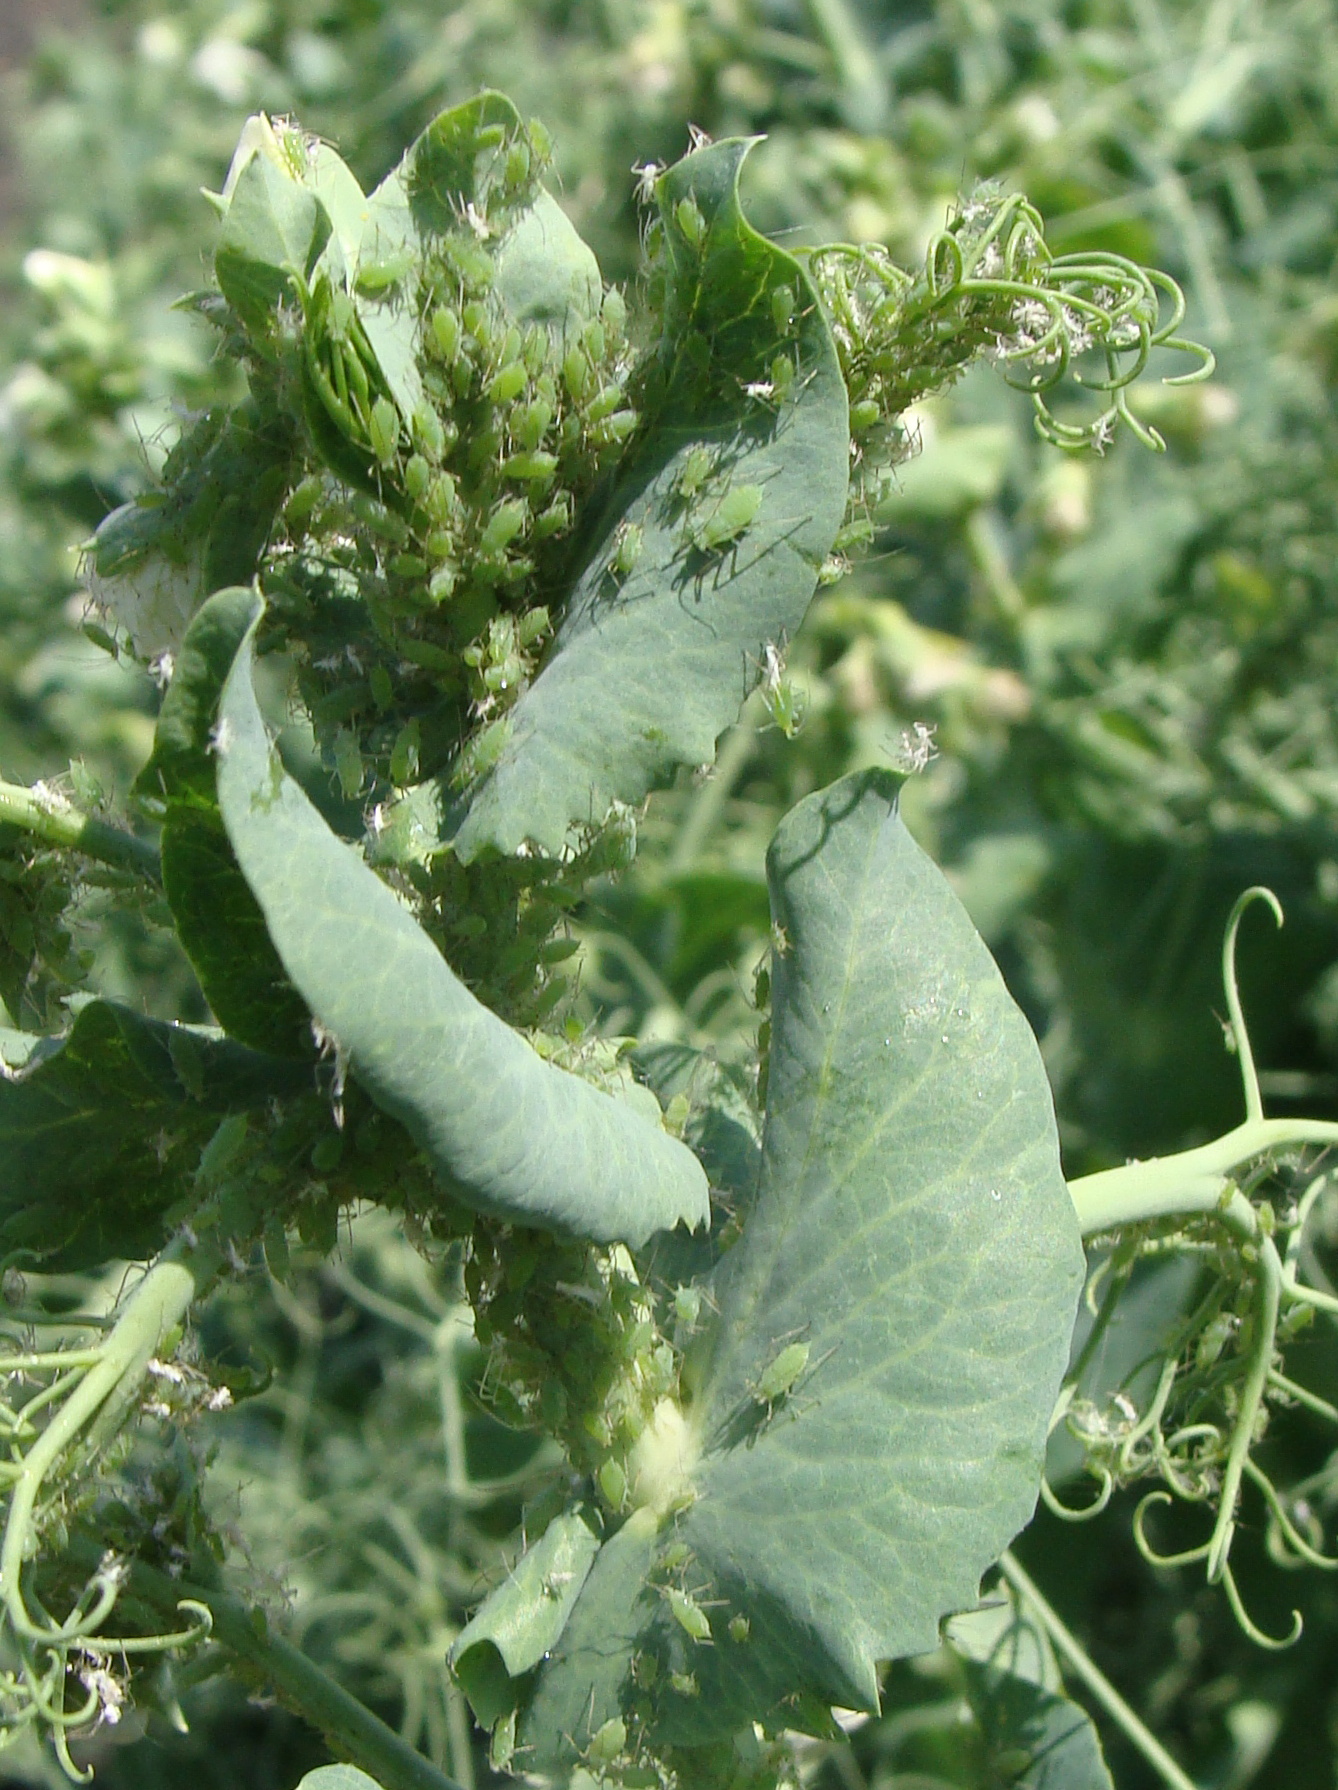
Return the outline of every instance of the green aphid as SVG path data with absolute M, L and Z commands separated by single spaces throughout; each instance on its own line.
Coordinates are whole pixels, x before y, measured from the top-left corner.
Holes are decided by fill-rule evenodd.
M 675 1541 L 664 1548 L 659 1558 L 659 1567 L 667 1574 L 677 1573 L 686 1563 L 690 1556 L 690 1550 L 685 1542 Z
M 493 513 L 480 538 L 480 550 L 486 557 L 493 558 L 500 556 L 517 536 L 524 530 L 529 518 L 528 506 L 524 500 L 520 498 L 503 501 Z
M 624 334 L 627 316 L 626 302 L 621 292 L 615 287 L 609 287 L 604 294 L 602 304 L 602 316 L 607 329 L 615 338 L 619 338 Z
M 789 284 L 783 284 L 773 289 L 770 300 L 773 324 L 778 334 L 782 336 L 788 333 L 793 318 L 795 305 L 795 291 Z
M 585 355 L 577 348 L 573 347 L 567 351 L 563 359 L 562 372 L 563 381 L 572 399 L 579 403 L 586 394 L 592 379 L 592 371 Z
M 728 1632 L 731 1640 L 738 1644 L 746 1643 L 750 1636 L 750 1621 L 745 1615 L 734 1615 L 728 1623 Z
M 611 416 L 623 404 L 624 394 L 623 387 L 616 383 L 610 383 L 602 388 L 586 407 L 583 418 L 588 426 L 592 426 Z
M 536 518 L 534 524 L 534 535 L 536 540 L 542 540 L 567 532 L 572 524 L 574 512 L 573 502 L 570 493 L 563 491 L 558 493 L 548 505 Z
M 511 732 L 510 716 L 502 716 L 491 723 L 469 743 L 462 757 L 460 773 L 462 782 L 468 782 L 485 775 L 494 768 L 501 756 Z
M 489 1750 L 489 1764 L 493 1771 L 501 1774 L 507 1772 L 515 1752 L 517 1712 L 513 1710 L 495 1722 L 492 1729 Z
M 627 1491 L 626 1473 L 621 1463 L 614 1457 L 610 1457 L 601 1464 L 597 1474 L 600 1491 L 610 1507 L 615 1511 L 621 1510 Z
M 413 258 L 407 253 L 398 253 L 359 263 L 354 286 L 361 296 L 378 297 L 393 291 L 403 283 L 413 269 Z
M 496 404 L 509 403 L 523 391 L 529 376 L 523 361 L 518 359 L 507 363 L 494 375 L 487 388 L 487 397 Z
M 531 162 L 530 152 L 525 142 L 518 138 L 511 143 L 506 153 L 503 169 L 503 183 L 508 192 L 513 192 L 522 186 L 529 177 Z
M 609 1765 L 624 1751 L 627 1740 L 626 1725 L 620 1717 L 613 1717 L 603 1723 L 591 1738 L 586 1751 L 586 1761 L 595 1765 Z
M 608 569 L 613 576 L 620 580 L 628 576 L 635 568 L 641 558 L 644 542 L 644 534 L 641 527 L 633 523 L 625 522 L 620 524 L 615 534 L 613 551 Z
M 386 468 L 392 465 L 398 452 L 399 436 L 399 417 L 394 405 L 384 397 L 378 397 L 371 408 L 368 419 L 368 431 L 372 449 L 379 463 Z
M 866 398 L 856 402 L 850 406 L 849 415 L 850 428 L 852 435 L 864 434 L 879 421 L 881 414 L 880 406 L 874 399 Z
M 706 224 L 702 213 L 691 197 L 686 197 L 678 203 L 674 211 L 674 218 L 681 233 L 693 248 L 700 248 L 706 232 Z
M 336 740 L 334 750 L 335 767 L 342 793 L 346 799 L 354 799 L 360 792 L 364 776 L 364 766 L 356 738 L 351 732 L 341 730 Z
M 686 1329 L 694 1329 L 699 1319 L 703 1303 L 703 1295 L 701 1289 L 691 1285 L 681 1285 L 675 1291 L 673 1298 L 675 1317 Z
M 427 459 L 420 453 L 414 453 L 405 465 L 404 480 L 405 490 L 409 497 L 416 502 L 421 501 L 428 491 L 432 476 L 431 467 Z
M 665 1593 L 672 1615 L 686 1634 L 696 1643 L 708 1642 L 711 1636 L 710 1622 L 705 1612 L 688 1593 L 669 1587 Z
M 555 475 L 558 465 L 557 455 L 539 450 L 525 450 L 508 456 L 503 462 L 502 470 L 506 476 L 526 482 L 549 483 Z
M 705 553 L 718 551 L 738 540 L 755 519 L 763 499 L 763 488 L 757 485 L 740 485 L 730 487 L 704 516 L 692 522 L 689 531 L 692 544 Z
M 411 420 L 411 433 L 417 451 L 433 461 L 439 461 L 448 447 L 446 432 L 436 413 L 430 405 L 424 404 L 416 407 Z
M 523 450 L 533 452 L 539 448 L 550 427 L 553 416 L 553 405 L 541 397 L 537 397 L 528 404 L 518 408 L 512 413 L 511 422 L 512 431 L 516 441 Z
M 762 1372 L 753 1392 L 756 1401 L 770 1409 L 790 1392 L 810 1361 L 811 1345 L 806 1341 L 795 1341 L 784 1346 Z
M 460 338 L 464 333 L 459 314 L 444 303 L 440 309 L 434 311 L 427 324 L 432 332 L 432 346 L 449 368 L 460 350 Z
M 517 620 L 517 638 L 520 646 L 524 649 L 528 649 L 538 643 L 552 628 L 548 609 L 543 606 L 535 606 Z
M 688 451 L 678 475 L 676 485 L 679 496 L 687 502 L 694 498 L 711 474 L 714 461 L 709 450 L 701 446 L 695 446 Z
M 405 787 L 413 781 L 417 774 L 419 766 L 420 734 L 419 722 L 412 718 L 400 730 L 393 745 L 389 765 L 391 780 L 398 787 Z
M 698 1697 L 699 1687 L 694 1674 L 675 1671 L 670 1673 L 669 1682 L 672 1689 L 681 1696 L 692 1698 Z

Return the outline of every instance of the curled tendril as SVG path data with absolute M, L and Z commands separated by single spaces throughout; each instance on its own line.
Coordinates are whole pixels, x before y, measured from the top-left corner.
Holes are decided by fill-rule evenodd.
M 1175 1554 L 1159 1554 L 1147 1539 L 1145 1528 L 1146 1512 L 1153 1505 L 1173 1505 L 1172 1494 L 1160 1488 L 1146 1493 L 1135 1509 L 1132 1525 L 1133 1540 L 1141 1556 L 1153 1567 L 1172 1567 L 1195 1563 L 1207 1558 L 1211 1544 L 1207 1542 Z
M 876 248 L 840 245 L 812 251 L 808 261 L 831 321 L 852 405 L 877 414 L 887 428 L 914 402 L 951 382 L 970 359 L 985 351 L 1003 363 L 1005 380 L 1032 397 L 1038 432 L 1063 449 L 1102 448 L 1122 423 L 1149 449 L 1164 450 L 1163 437 L 1132 414 L 1126 396 L 1156 348 L 1197 356 L 1198 366 L 1164 381 L 1179 386 L 1209 377 L 1215 364 L 1210 350 L 1179 335 L 1186 311 L 1183 292 L 1171 277 L 1116 254 L 1092 251 L 1055 256 L 1045 244 L 1041 216 L 1024 198 L 985 187 L 972 194 L 927 245 L 922 272 L 912 280 Z M 1055 416 L 1046 397 L 1066 380 L 1107 400 L 1099 415 L 1080 423 Z
M 148 1272 L 95 1345 L 47 1349 L 15 1349 L 0 1354 L 0 1380 L 47 1378 L 25 1401 L 0 1405 L 0 1438 L 8 1442 L 11 1458 L 0 1481 L 7 1497 L 0 1532 L 0 1632 L 6 1635 L 17 1669 L 0 1679 L 0 1744 L 34 1723 L 49 1731 L 62 1769 L 77 1782 L 88 1780 L 70 1758 L 66 1735 L 95 1721 L 107 1706 L 105 1661 L 184 1648 L 204 1639 L 213 1624 L 210 1611 L 197 1601 L 184 1600 L 177 1606 L 184 1620 L 180 1629 L 154 1634 L 113 1634 L 106 1631 L 125 1581 L 126 1568 L 109 1553 L 85 1581 L 67 1615 L 58 1619 L 45 1607 L 36 1582 L 42 1533 L 65 1495 L 64 1480 L 70 1471 L 87 1473 L 100 1450 L 135 1411 L 138 1387 L 163 1337 L 181 1322 L 194 1291 L 194 1279 L 184 1267 L 166 1261 Z M 87 1695 L 71 1702 L 71 1681 L 82 1676 Z M 47 1319 L 65 1330 L 70 1321 Z
M 1303 1630 L 1303 1620 L 1300 1610 L 1292 1610 L 1292 1628 L 1287 1636 L 1273 1638 L 1258 1627 L 1245 1609 L 1229 1563 L 1223 1562 L 1221 1582 L 1236 1621 L 1248 1638 L 1262 1649 L 1269 1651 L 1283 1651 L 1294 1645 L 1301 1637 Z
M 1077 1508 L 1066 1505 L 1060 1500 L 1046 1478 L 1042 1478 L 1040 1486 L 1040 1496 L 1047 1509 L 1060 1520 L 1075 1524 L 1087 1522 L 1102 1514 L 1107 1507 L 1115 1489 L 1115 1479 L 1109 1468 L 1095 1466 L 1093 1470 L 1100 1480 L 1099 1492 L 1093 1502 L 1086 1506 Z

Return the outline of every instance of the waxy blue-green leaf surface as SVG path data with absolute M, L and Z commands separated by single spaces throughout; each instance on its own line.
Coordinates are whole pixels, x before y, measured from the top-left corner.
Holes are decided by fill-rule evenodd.
M 846 394 L 830 333 L 799 263 L 749 228 L 739 206 L 736 183 L 748 145 L 736 140 L 694 152 L 661 178 L 658 197 L 673 250 L 668 266 L 664 340 L 647 380 L 648 433 L 623 472 L 579 572 L 548 662 L 510 714 L 510 733 L 497 763 L 471 796 L 454 834 L 455 851 L 467 860 L 489 846 L 511 854 L 526 840 L 555 855 L 574 826 L 601 820 L 614 801 L 637 802 L 681 765 L 713 761 L 717 741 L 760 674 L 768 644 L 779 649 L 801 623 L 845 508 L 849 444 Z M 760 490 L 757 512 L 735 538 L 708 549 L 693 544 L 720 514 L 730 487 Z M 777 402 L 744 389 L 766 384 L 772 359 L 784 351 L 797 368 L 789 396 Z M 684 202 L 695 204 L 705 224 L 700 249 L 685 253 L 673 219 Z M 640 530 L 640 557 L 625 575 L 609 569 L 622 530 Z M 684 496 L 679 482 L 693 451 L 706 450 L 710 471 L 693 497 Z M 771 300 L 781 286 L 793 291 L 797 310 L 788 336 L 777 330 Z
M 695 1645 L 670 1618 L 654 1585 L 628 1583 L 600 1558 L 537 1689 L 524 1739 L 559 1762 L 554 1716 L 599 1723 L 646 1700 L 630 1678 L 631 1650 L 654 1653 L 662 1669 L 643 1715 L 669 1741 L 702 1744 L 765 1712 L 790 1726 L 825 1703 L 877 1706 L 876 1662 L 933 1649 L 942 1617 L 975 1603 L 980 1577 L 1034 1511 L 1048 1419 L 1064 1368 L 1083 1262 L 1077 1225 L 1062 1176 L 1048 1085 L 1033 1036 L 947 882 L 909 837 L 897 813 L 897 776 L 876 771 L 851 776 L 801 803 L 781 824 L 767 861 L 774 915 L 787 943 L 774 962 L 770 1080 L 759 1186 L 742 1238 L 724 1258 L 712 1289 L 720 1314 L 706 1361 L 689 1363 L 692 1503 L 665 1532 L 691 1549 L 681 1580 L 710 1616 L 713 1645 Z M 808 1345 L 804 1367 L 769 1412 L 757 1390 L 767 1367 L 793 1342 Z M 623 1637 L 624 1674 L 590 1651 L 602 1627 Z M 666 1686 L 668 1669 L 692 1673 L 699 1695 L 681 1696 Z M 730 1638 L 734 1614 L 748 1618 L 748 1639 Z
M 100 1000 L 83 1005 L 63 1039 L 0 1032 L 0 1252 L 29 1248 L 61 1268 L 88 1268 L 118 1257 L 141 1259 L 162 1247 L 167 1213 L 190 1192 L 201 1149 L 226 1114 L 264 1108 L 272 1098 L 315 1090 L 310 1067 L 264 1056 L 205 1028 L 174 1025 L 144 1017 L 128 1007 Z
M 222 692 L 216 746 L 218 797 L 228 835 L 291 982 L 373 1099 L 404 1125 L 457 1197 L 481 1210 L 513 1220 L 604 1241 L 640 1242 L 682 1220 L 694 1226 L 708 1219 L 707 1177 L 691 1151 L 618 1100 L 542 1060 L 528 1043 L 469 994 L 402 902 L 328 826 L 279 762 L 266 733 L 251 683 L 251 643 L 247 640 Z
M 306 1774 L 296 1790 L 383 1790 L 377 1782 L 358 1768 L 344 1764 L 337 1764 L 318 1768 Z
M 1067 1696 L 1047 1638 L 1026 1609 L 1010 1600 L 955 1619 L 948 1625 L 947 1636 L 960 1659 L 965 1687 L 984 1753 L 983 1769 L 988 1779 L 1007 1781 L 1024 1790 L 1114 1790 L 1096 1730 L 1086 1712 Z

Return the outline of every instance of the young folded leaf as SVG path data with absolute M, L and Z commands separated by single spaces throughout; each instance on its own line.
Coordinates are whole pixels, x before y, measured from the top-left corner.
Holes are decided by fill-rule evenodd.
M 227 833 L 284 968 L 318 1023 L 376 1103 L 403 1123 L 457 1199 L 495 1216 L 590 1239 L 641 1244 L 657 1230 L 708 1221 L 707 1177 L 691 1151 L 626 1105 L 540 1058 L 528 1043 L 469 994 L 402 902 L 329 827 L 283 768 L 268 738 L 251 683 L 253 631 L 245 640 L 224 686 L 214 737 L 219 803 Z

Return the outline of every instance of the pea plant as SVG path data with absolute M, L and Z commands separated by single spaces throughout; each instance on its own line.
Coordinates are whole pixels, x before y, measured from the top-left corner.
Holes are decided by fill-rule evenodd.
M 802 1749 L 879 1704 L 881 1665 L 949 1645 L 980 1734 L 982 1782 L 1109 1784 L 1093 1725 L 1063 1693 L 1061 1659 L 1173 1787 L 1190 1782 L 1077 1645 L 1008 1548 L 1038 1503 L 1085 1521 L 1122 1486 L 1148 1483 L 1133 1526 L 1147 1556 L 1201 1563 L 1256 1641 L 1279 1645 L 1245 1610 L 1230 1560 L 1244 1506 L 1281 1566 L 1325 1566 L 1325 1480 L 1276 1485 L 1263 1445 L 1270 1408 L 1297 1402 L 1331 1425 L 1338 1413 L 1288 1370 L 1285 1346 L 1317 1313 L 1338 1315 L 1313 1245 L 1336 1200 L 1322 1161 L 1338 1125 L 1265 1117 L 1234 971 L 1243 892 L 1223 946 L 1228 1039 L 1242 1067 L 1245 1120 L 1213 1143 L 1066 1182 L 1040 1050 L 963 907 L 898 816 L 898 789 L 930 744 L 806 795 L 779 824 L 766 863 L 774 924 L 758 987 L 755 1077 L 684 1046 L 635 1048 L 578 1020 L 574 930 L 589 891 L 630 864 L 651 792 L 706 766 L 752 692 L 787 737 L 803 723 L 784 657 L 817 587 L 844 575 L 913 440 L 909 409 L 982 356 L 1032 396 L 1039 431 L 1062 450 L 1102 449 L 1121 425 L 1157 449 L 1126 394 L 1159 349 L 1209 375 L 1173 281 L 1113 254 L 1053 255 L 1027 201 L 985 186 L 966 197 L 910 273 L 867 244 L 788 252 L 750 229 L 737 198 L 747 142 L 701 140 L 672 168 L 643 167 L 644 270 L 631 291 L 612 286 L 546 186 L 547 134 L 488 91 L 437 118 L 370 195 L 327 144 L 261 116 L 248 122 L 221 193 L 212 282 L 188 299 L 236 376 L 236 400 L 187 419 L 156 486 L 106 519 L 87 553 L 93 631 L 155 674 L 163 691 L 152 750 L 119 821 L 50 786 L 0 786 L 33 948 L 22 1000 L 39 1029 L 0 1032 L 4 1336 L 0 1717 L 6 1736 L 41 1731 L 76 1780 L 75 1739 L 165 1695 L 165 1663 L 218 1658 L 310 1719 L 345 1764 L 312 1773 L 310 1789 L 443 1790 L 449 1781 L 234 1591 L 182 1435 L 250 1389 L 199 1345 L 201 1304 L 261 1252 L 281 1280 L 291 1241 L 333 1255 L 346 1211 L 382 1207 L 459 1282 L 484 1362 L 477 1393 L 498 1419 L 554 1438 L 565 1464 L 528 1515 L 513 1566 L 454 1639 L 449 1662 L 500 1771 L 633 1786 L 793 1784 Z M 81 989 L 58 900 L 75 880 L 171 926 L 216 1024 L 173 1023 Z M 1152 1377 L 1106 1387 L 1099 1349 L 1141 1261 L 1184 1257 L 1193 1287 Z M 1046 1482 L 1047 1440 L 1064 1433 L 1096 1490 L 1084 1505 Z M 106 1296 L 70 1303 L 71 1273 Z

